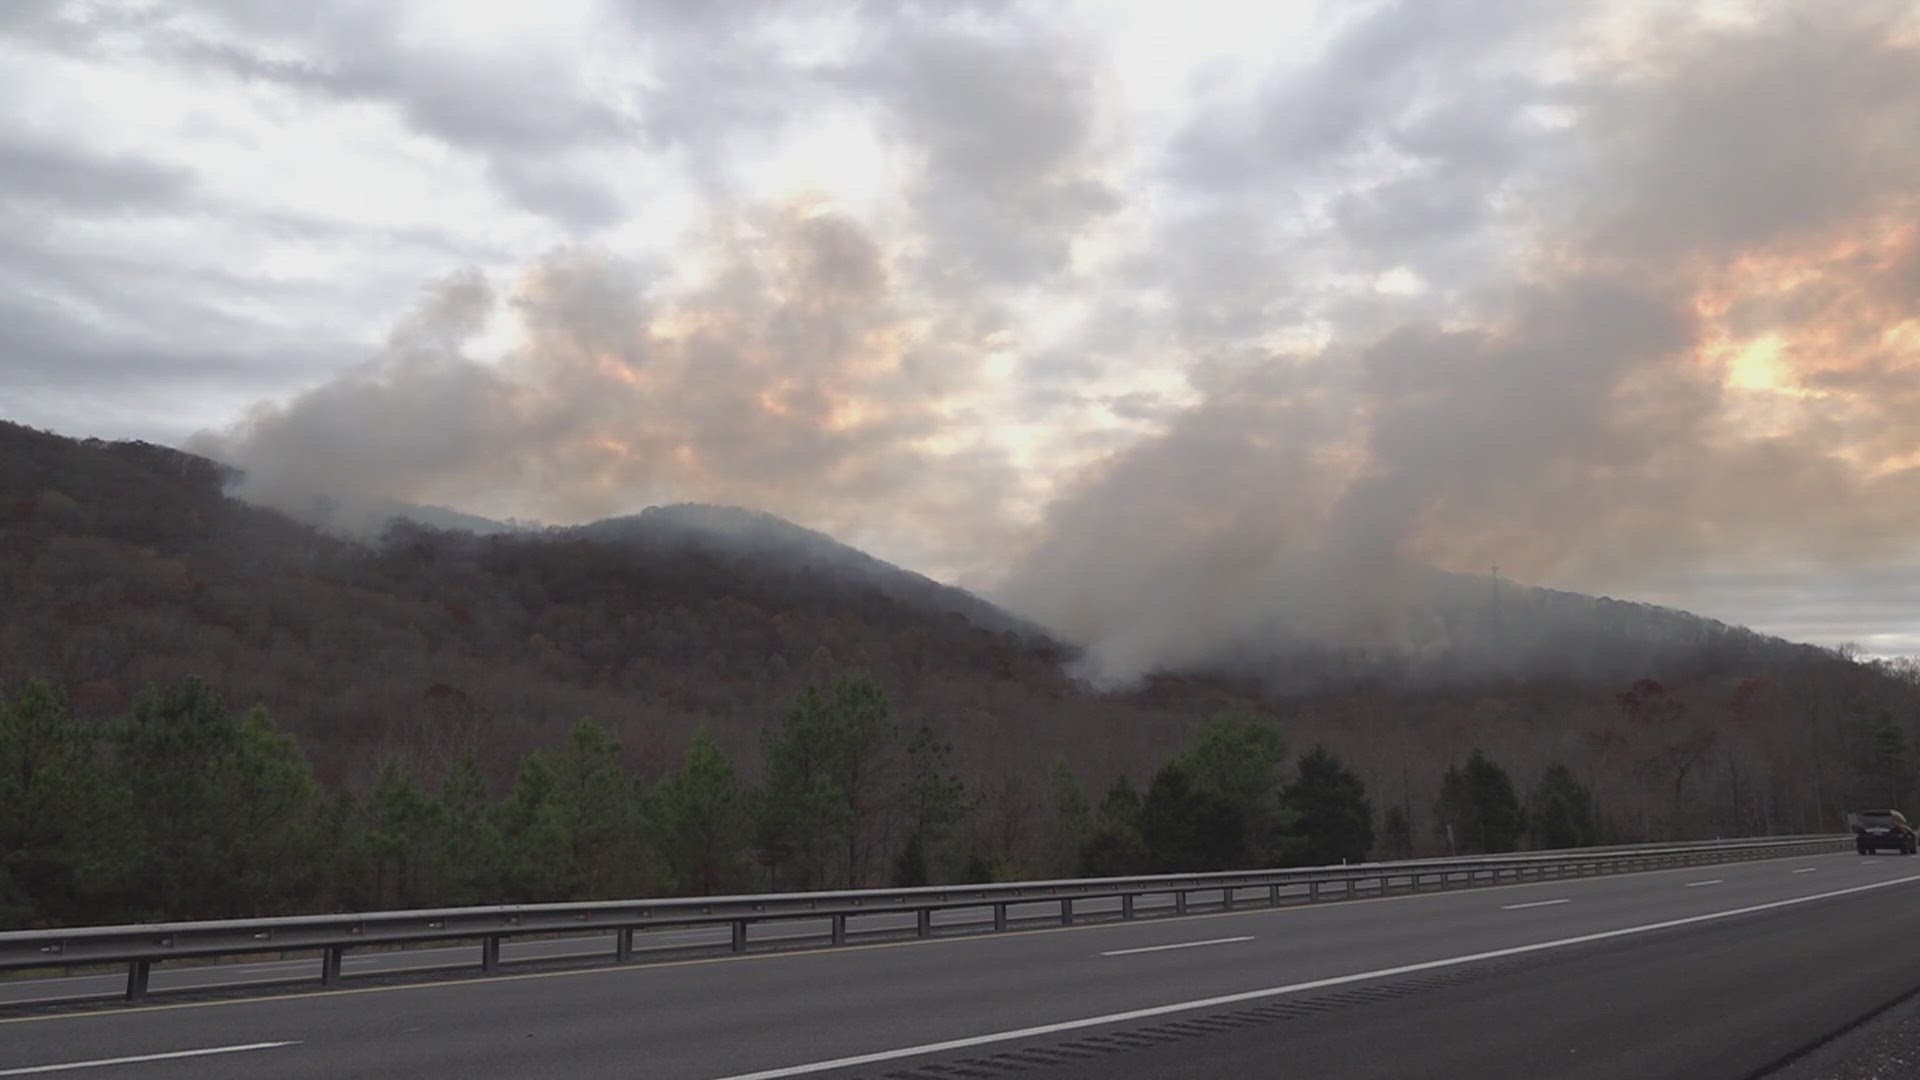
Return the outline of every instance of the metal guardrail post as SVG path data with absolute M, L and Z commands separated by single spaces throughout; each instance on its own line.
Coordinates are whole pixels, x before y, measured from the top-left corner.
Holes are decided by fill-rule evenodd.
M 1131 893 L 1122 895 L 1122 920 L 1130 920 L 1135 918 L 1135 895 Z M 1004 905 L 1000 910 L 1004 911 Z
M 831 943 L 835 945 L 845 945 L 847 937 L 847 916 L 843 913 L 837 913 L 831 916 L 830 925 Z M 996 919 L 996 929 L 1004 929 L 1000 922 Z
M 1308 896 L 1309 902 L 1318 902 L 1320 899 L 1320 882 L 1311 880 L 1308 884 Z
M 1280 890 L 1280 886 L 1277 882 L 1268 886 L 1268 903 L 1270 907 L 1275 907 L 1279 906 L 1281 901 Z
M 1176 914 L 1183 915 L 1187 913 L 1187 892 L 1184 890 L 1175 890 L 1174 894 L 1175 898 L 1175 908 Z
M 731 931 L 731 951 L 735 953 L 745 952 L 747 948 L 747 920 L 741 919 L 732 920 Z
M 1222 911 L 1229 911 L 1233 909 L 1234 903 L 1235 889 L 1231 886 L 1222 888 Z
M 1358 887 L 1356 877 L 1349 876 L 1345 880 L 1345 895 L 1349 898 L 1353 898 L 1357 896 Z
M 498 969 L 500 962 L 500 952 L 501 938 L 496 935 L 490 935 L 483 938 L 482 945 L 481 968 L 483 972 L 492 972 Z
M 616 931 L 615 956 L 616 962 L 624 963 L 631 960 L 633 952 L 634 931 L 633 927 L 623 927 Z
M 149 983 L 151 965 L 149 960 L 132 960 L 129 965 L 125 996 L 129 1000 L 138 999 L 146 995 Z
M 993 926 L 996 931 L 1003 931 L 1007 929 L 1008 921 L 1008 904 L 1002 902 L 993 904 Z M 1123 897 L 1123 905 L 1124 917 L 1131 917 L 1131 896 Z
M 1064 898 L 1060 901 L 1061 913 L 1061 925 L 1070 927 L 1074 922 L 1074 903 L 1072 898 Z
M 329 946 L 322 951 L 321 980 L 322 986 L 333 986 L 338 984 L 341 978 L 344 954 L 345 950 L 344 946 Z
M 923 908 L 916 911 L 916 936 L 922 938 L 929 937 L 931 933 L 931 909 Z M 1071 901 L 1063 900 L 1063 907 L 1070 907 Z

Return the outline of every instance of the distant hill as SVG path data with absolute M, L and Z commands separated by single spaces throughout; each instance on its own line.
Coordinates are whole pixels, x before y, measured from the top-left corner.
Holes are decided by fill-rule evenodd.
M 962 617 L 977 627 L 1037 641 L 1046 640 L 1046 631 L 973 594 L 888 563 L 827 536 L 768 513 L 746 509 L 690 503 L 647 508 L 637 515 L 607 519 L 558 533 L 608 542 L 653 557 L 699 552 L 732 560 L 738 566 L 776 575 L 785 589 L 829 592 L 851 588 L 868 590 L 917 610 Z
M 1676 723 L 1705 731 L 1708 757 L 1690 779 L 1716 830 L 1829 828 L 1833 800 L 1859 768 L 1863 709 L 1920 718 L 1920 688 L 1883 670 L 1673 611 L 1448 574 L 1422 577 L 1389 647 L 1332 649 L 1299 639 L 1282 604 L 1237 643 L 1128 685 L 1101 689 L 1073 676 L 1081 652 L 989 603 L 767 514 L 720 507 L 677 505 L 575 528 L 504 530 L 409 509 L 376 540 L 345 538 L 229 496 L 232 469 L 164 446 L 73 439 L 0 422 L 0 684 L 35 676 L 58 682 L 85 714 L 116 716 L 142 687 L 194 673 L 240 704 L 264 703 L 302 742 L 325 778 L 363 784 L 385 759 L 413 760 L 429 775 L 471 746 L 498 784 L 527 750 L 553 744 L 579 716 L 607 722 L 642 775 L 660 771 L 703 726 L 749 771 L 757 767 L 761 728 L 779 720 L 801 687 L 851 671 L 869 673 L 888 691 L 902 724 L 927 724 L 954 744 L 955 763 L 985 803 L 969 822 L 1002 851 L 1048 844 L 1047 770 L 1065 760 L 1095 798 L 1118 773 L 1144 785 L 1211 713 L 1239 709 L 1278 716 L 1297 749 L 1323 743 L 1352 763 L 1378 799 L 1406 809 L 1425 844 L 1440 774 L 1476 747 L 1494 755 L 1528 788 L 1551 761 L 1569 764 L 1643 834 L 1672 796 L 1665 749 Z M 1649 675 L 1665 680 L 1657 724 L 1623 707 L 1621 693 Z

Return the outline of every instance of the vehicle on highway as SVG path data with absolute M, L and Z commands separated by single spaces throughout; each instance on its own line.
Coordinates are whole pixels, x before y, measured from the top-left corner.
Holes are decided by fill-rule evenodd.
M 1862 855 L 1872 854 L 1884 848 L 1891 848 L 1907 855 L 1920 854 L 1920 836 L 1904 816 L 1898 810 L 1871 810 L 1849 814 L 1849 822 L 1856 837 L 1857 852 Z

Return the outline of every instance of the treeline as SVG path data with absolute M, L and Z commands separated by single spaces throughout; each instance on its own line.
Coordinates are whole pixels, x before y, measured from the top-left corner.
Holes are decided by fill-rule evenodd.
M 1064 761 L 1049 776 L 1047 865 L 1017 864 L 970 820 L 982 800 L 949 765 L 950 746 L 924 725 L 903 733 L 881 688 L 861 677 L 801 691 L 782 720 L 763 729 L 761 773 L 751 784 L 704 731 L 672 767 L 645 784 L 622 768 L 622 747 L 603 725 L 582 719 L 561 746 L 530 752 L 497 794 L 469 752 L 430 783 L 392 761 L 362 791 L 325 789 L 298 746 L 262 709 L 233 712 L 206 683 L 194 678 L 144 691 L 123 718 L 78 717 L 54 687 L 35 681 L 0 701 L 0 925 L 15 927 L 333 910 L 976 881 L 1034 874 L 1108 875 L 1333 863 L 1412 853 L 1414 841 L 1403 806 L 1390 806 L 1379 820 L 1360 776 L 1322 747 L 1294 759 L 1275 719 L 1234 713 L 1214 718 L 1139 791 L 1123 774 L 1094 805 Z M 1503 768 L 1478 753 L 1445 774 L 1436 815 L 1444 848 L 1464 853 L 1592 843 L 1597 836 L 1591 796 L 1564 767 L 1553 767 L 1524 805 Z

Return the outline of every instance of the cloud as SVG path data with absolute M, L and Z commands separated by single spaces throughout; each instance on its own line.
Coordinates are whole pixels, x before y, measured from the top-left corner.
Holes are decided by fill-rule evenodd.
M 712 268 L 702 284 L 671 291 L 634 266 L 588 248 L 557 251 L 526 272 L 512 297 L 527 343 L 494 361 L 464 351 L 499 308 L 484 278 L 466 273 L 443 281 L 398 329 L 380 357 L 281 406 L 264 406 L 231 431 L 202 435 L 194 446 L 247 470 L 247 496 L 307 516 L 330 507 L 350 527 L 355 505 L 383 500 L 507 508 L 557 521 L 580 521 L 637 509 L 651 502 L 689 499 L 764 508 L 843 535 L 889 527 L 897 534 L 924 535 L 960 522 L 982 530 L 1003 518 L 995 502 L 1008 484 L 1006 461 L 974 445 L 937 445 L 975 376 L 967 345 L 922 329 L 875 242 L 856 221 L 818 208 L 790 204 L 729 216 L 709 230 L 710 250 L 689 253 Z
M 1886 298 L 1908 289 L 1916 214 L 1909 183 L 1920 148 L 1920 52 L 1897 40 L 1892 5 L 1827 21 L 1827 8 L 1764 8 L 1750 24 L 1666 26 L 1626 70 L 1598 62 L 1570 85 L 1495 80 L 1498 99 L 1481 99 L 1460 36 L 1488 30 L 1479 52 L 1498 55 L 1526 28 L 1436 26 L 1427 6 L 1384 6 L 1328 51 L 1326 74 L 1385 85 L 1346 97 L 1313 78 L 1278 83 L 1260 149 L 1221 150 L 1217 123 L 1202 122 L 1191 184 L 1315 184 L 1373 143 L 1419 150 L 1415 175 L 1465 184 L 1447 195 L 1393 182 L 1336 198 L 1331 242 L 1403 256 L 1432 232 L 1514 229 L 1529 239 L 1476 288 L 1405 304 L 1324 306 L 1328 335 L 1317 348 L 1221 360 L 1200 405 L 1081 479 L 1055 507 L 1004 591 L 1035 617 L 1092 646 L 1094 670 L 1117 675 L 1186 662 L 1245 643 L 1276 615 L 1309 641 L 1411 645 L 1406 614 L 1423 601 L 1414 567 L 1429 565 L 1590 589 L 1630 591 L 1689 569 L 1753 567 L 1783 558 L 1832 567 L 1910 557 L 1916 543 L 1898 523 L 1920 509 L 1918 322 Z M 1485 102 L 1498 114 L 1573 108 L 1571 128 L 1539 140 L 1503 137 Z M 1240 272 L 1260 281 L 1299 281 L 1302 265 L 1279 250 L 1252 250 Z M 1181 305 L 1216 311 L 1216 280 L 1174 278 Z M 1444 61 L 1443 88 L 1424 94 L 1405 79 Z M 1507 200 L 1462 200 L 1472 183 Z

